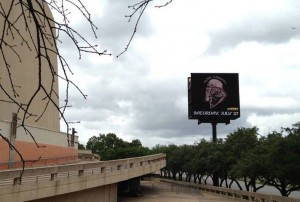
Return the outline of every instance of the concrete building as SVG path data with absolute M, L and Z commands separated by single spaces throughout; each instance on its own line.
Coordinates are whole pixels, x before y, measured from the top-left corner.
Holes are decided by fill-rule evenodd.
M 37 58 L 38 54 L 46 54 L 45 48 L 37 52 L 36 43 L 38 39 L 34 19 L 30 16 L 25 4 L 23 8 L 26 13 L 25 18 L 20 16 L 22 9 L 20 3 L 13 1 L 1 1 L 1 10 L 9 17 L 7 22 L 3 16 L 0 17 L 0 43 L 1 41 L 0 67 L 0 133 L 12 143 L 23 156 L 27 163 L 36 164 L 43 162 L 47 164 L 52 163 L 64 163 L 68 158 L 76 160 L 78 156 L 77 143 L 77 137 L 75 137 L 74 144 L 70 147 L 67 140 L 67 135 L 60 132 L 60 126 L 59 113 L 55 106 L 59 106 L 59 99 L 58 82 L 57 77 L 53 73 L 58 73 L 57 56 L 52 50 L 54 50 L 53 39 L 42 40 L 44 44 L 41 46 L 49 48 L 47 52 L 50 59 L 42 59 L 40 62 Z M 7 163 L 17 162 L 21 160 L 15 151 L 9 149 L 8 144 L 0 137 L 0 168 L 6 168 Z M 26 116 L 26 127 L 34 137 L 36 141 L 21 127 L 19 127 L 24 115 L 24 111 L 20 110 L 20 106 L 12 102 L 10 98 L 15 99 L 18 103 L 22 103 L 25 108 L 28 103 L 32 102 L 28 109 L 28 113 L 36 116 Z M 52 14 L 47 5 L 41 1 L 32 1 L 32 6 L 36 9 L 45 12 L 47 16 L 53 18 Z M 43 31 L 46 34 L 55 34 L 55 30 L 49 26 L 47 21 L 42 15 L 38 15 L 39 23 L 44 24 Z M 18 119 L 13 120 L 14 113 Z M 48 100 L 47 94 L 51 95 Z M 49 102 L 49 99 L 53 101 L 53 103 Z M 39 89 L 42 85 L 43 89 Z M 39 159 L 39 161 L 32 162 Z

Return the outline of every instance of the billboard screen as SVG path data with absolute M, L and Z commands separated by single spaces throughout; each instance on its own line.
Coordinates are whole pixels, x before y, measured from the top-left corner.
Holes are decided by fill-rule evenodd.
M 188 119 L 198 119 L 200 123 L 209 123 L 214 122 L 229 123 L 230 120 L 236 119 L 240 117 L 239 88 L 239 81 L 237 73 L 191 73 L 191 77 L 188 78 Z

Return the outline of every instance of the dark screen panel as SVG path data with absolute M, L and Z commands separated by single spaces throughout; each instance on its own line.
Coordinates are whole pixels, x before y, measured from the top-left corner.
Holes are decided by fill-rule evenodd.
M 188 78 L 188 102 L 189 104 L 188 109 L 189 119 L 197 119 L 201 122 L 229 122 L 229 120 L 233 120 L 240 117 L 239 89 L 239 79 L 237 73 L 191 73 L 191 77 Z

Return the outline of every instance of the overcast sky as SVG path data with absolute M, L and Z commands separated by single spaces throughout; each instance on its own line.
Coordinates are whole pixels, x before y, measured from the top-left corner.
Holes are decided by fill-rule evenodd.
M 241 117 L 227 125 L 217 124 L 218 137 L 223 137 L 240 127 L 249 127 L 258 126 L 260 135 L 266 135 L 274 130 L 279 131 L 281 127 L 288 127 L 292 124 L 300 121 L 300 95 L 299 91 L 300 77 L 300 0 L 292 0 L 175 0 L 165 8 L 154 7 L 167 1 L 157 0 L 151 3 L 141 19 L 136 35 L 127 52 L 116 59 L 116 55 L 123 51 L 133 31 L 134 22 L 129 22 L 124 16 L 132 12 L 128 7 L 139 0 L 94 0 L 92 1 L 83 1 L 91 12 L 94 23 L 98 26 L 97 39 L 93 38 L 88 25 L 81 18 L 74 17 L 72 23 L 84 36 L 100 46 L 100 50 L 107 50 L 114 56 L 85 55 L 80 61 L 75 48 L 66 41 L 61 46 L 62 52 L 68 59 L 74 74 L 72 78 L 89 98 L 86 100 L 72 88 L 70 99 L 72 106 L 65 114 L 69 121 L 80 121 L 80 123 L 70 126 L 76 128 L 81 143 L 85 144 L 93 135 L 113 133 L 127 141 L 139 138 L 144 146 L 152 147 L 158 144 L 192 144 L 202 138 L 212 138 L 211 124 L 198 125 L 196 120 L 187 120 L 187 78 L 192 73 L 218 72 L 239 73 Z

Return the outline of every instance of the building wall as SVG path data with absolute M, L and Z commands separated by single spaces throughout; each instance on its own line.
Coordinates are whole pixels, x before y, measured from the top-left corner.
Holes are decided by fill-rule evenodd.
M 26 127 L 31 133 L 37 142 L 43 144 L 48 144 L 65 147 L 68 147 L 68 139 L 67 134 L 65 133 L 40 127 L 30 126 L 27 125 Z M 24 128 L 18 126 L 20 126 L 18 123 L 17 127 L 16 134 L 16 140 L 19 141 L 33 142 L 33 140 L 31 136 L 25 132 Z M 10 139 L 11 127 L 11 122 L 1 121 L 0 119 L 0 123 L 1 133 L 4 137 Z M 75 148 L 78 148 L 78 136 L 75 136 L 74 145 Z M 72 138 L 70 137 L 69 137 L 70 140 Z M 70 133 L 69 136 L 71 136 Z
M 3 38 L 3 41 L 11 46 L 14 46 L 14 50 L 2 43 L 1 48 L 4 54 L 0 54 L 0 76 L 1 74 L 0 84 L 6 92 L 4 92 L 0 87 L 0 121 L 12 121 L 12 113 L 16 113 L 18 110 L 18 106 L 10 101 L 9 97 L 13 98 L 18 102 L 26 105 L 30 102 L 32 95 L 38 90 L 39 82 L 39 68 L 37 57 L 37 53 L 33 44 L 37 41 L 36 33 L 32 18 L 28 17 L 26 19 L 29 29 L 26 28 L 24 18 L 19 16 L 21 12 L 20 4 L 16 1 L 1 1 L 3 11 L 1 12 L 10 13 L 9 19 L 19 30 L 19 34 L 16 30 L 12 29 L 12 34 L 11 32 Z M 38 116 L 33 116 L 26 119 L 26 124 L 39 127 L 58 131 L 60 130 L 59 117 L 59 112 L 55 109 L 55 105 L 51 104 L 47 105 L 48 99 L 44 100 L 45 96 L 45 92 L 39 91 L 32 102 L 28 112 Z M 58 72 L 56 53 L 49 53 L 51 62 L 53 66 L 50 69 L 45 59 L 41 60 L 42 65 L 41 72 L 41 83 L 48 93 L 51 91 L 51 84 L 55 93 L 52 93 L 51 98 L 57 106 L 59 106 L 58 91 L 58 82 L 56 76 L 52 77 L 52 72 Z M 0 16 L 0 33 L 6 32 L 7 24 L 4 24 L 4 18 Z M 47 5 L 43 5 L 48 16 L 53 17 L 50 10 Z M 21 109 L 18 113 L 18 118 L 23 118 L 24 114 Z M 48 106 L 41 119 L 37 122 L 37 118 L 42 114 L 46 106 Z M 7 54 L 6 61 L 9 65 L 8 69 L 2 55 Z M 46 25 L 45 32 L 50 33 L 50 28 Z M 36 1 L 31 1 L 36 9 L 37 5 Z M 11 11 L 9 12 L 9 8 L 12 2 L 14 2 Z M 22 36 L 28 43 L 28 45 L 22 41 Z M 45 45 L 49 46 L 51 41 L 47 41 Z M 28 31 L 31 30 L 32 41 Z M 16 92 L 13 92 L 12 83 L 15 88 Z M 44 17 L 40 17 L 42 23 Z
M 36 45 L 38 38 L 33 18 L 25 8 L 26 18 L 20 17 L 21 11 L 21 4 L 14 0 L 10 1 L 1 1 L 1 12 L 9 15 L 8 20 L 13 24 L 12 29 L 7 29 L 8 25 L 1 16 L 0 19 L 0 37 L 4 42 L 1 47 L 0 62 L 0 133 L 11 142 L 22 155 L 28 166 L 35 166 L 41 164 L 63 163 L 72 160 L 76 160 L 78 156 L 78 137 L 75 137 L 74 146 L 69 145 L 67 134 L 60 132 L 60 116 L 56 106 L 59 107 L 59 100 L 58 81 L 57 76 L 52 73 L 58 73 L 57 58 L 53 44 L 53 39 L 49 38 L 41 41 L 45 41 L 44 45 L 51 50 L 47 52 L 50 58 L 51 66 L 46 59 L 41 59 L 41 69 L 39 69 L 39 62 L 37 56 Z M 16 151 L 10 149 L 7 143 L 4 139 L 0 138 L 0 169 L 7 168 L 8 163 L 17 162 L 21 160 Z M 17 127 L 16 137 L 12 137 L 11 126 L 13 113 L 18 113 L 18 122 L 17 126 L 20 126 L 21 122 L 24 118 L 24 113 L 15 103 L 11 102 L 10 98 L 16 99 L 14 100 L 25 105 L 32 102 L 27 112 L 35 116 L 26 117 L 25 122 L 26 128 L 31 133 L 35 140 L 21 127 Z M 45 11 L 46 15 L 53 19 L 52 14 L 47 4 L 40 0 L 35 1 L 31 1 L 35 10 Z M 40 24 L 44 25 L 43 32 L 50 35 L 57 32 L 52 21 L 50 27 L 44 17 L 39 15 Z M 54 103 L 53 105 L 47 98 L 46 94 L 51 94 L 51 99 Z M 38 90 L 41 84 L 47 93 Z M 5 34 L 3 39 L 1 34 L 7 32 L 8 35 Z M 45 54 L 45 50 L 41 50 L 41 54 Z M 43 6 L 43 10 L 40 9 L 39 4 Z M 21 166 L 21 164 L 16 164 L 13 166 Z M 32 101 L 32 96 L 37 93 Z M 36 162 L 29 161 L 40 159 Z M 25 4 L 28 1 L 21 1 Z M 15 26 L 18 30 L 14 29 Z
M 44 165 L 57 164 L 76 161 L 78 158 L 78 136 L 75 136 L 74 142 L 75 142 L 73 147 L 68 145 L 68 139 L 67 134 L 64 133 L 37 127 L 27 126 L 27 128 L 32 134 L 36 141 L 38 145 L 38 147 L 30 135 L 26 134 L 25 130 L 21 127 L 17 127 L 16 136 L 14 145 L 17 150 L 21 153 L 23 157 L 26 162 L 26 167 Z M 22 167 L 21 161 L 20 157 L 16 151 L 10 149 L 6 141 L 0 138 L 0 169 L 8 169 L 9 159 L 10 153 L 13 153 L 13 160 L 14 164 L 13 167 Z M 9 140 L 11 131 L 11 123 L 7 122 L 0 121 L 1 134 Z M 40 161 L 32 162 L 36 160 Z
M 53 145 L 45 144 L 39 144 L 40 147 L 37 147 L 35 143 L 31 142 L 20 141 L 16 141 L 15 148 L 21 153 L 23 158 L 26 162 L 25 163 L 25 167 L 43 166 L 45 165 L 62 164 L 77 161 L 78 157 L 78 152 L 77 148 L 71 147 L 65 147 Z M 11 151 L 8 145 L 4 140 L 0 140 L 0 169 L 9 169 L 9 152 Z M 17 152 L 14 152 L 14 161 L 11 168 L 20 168 L 23 166 L 20 157 Z

